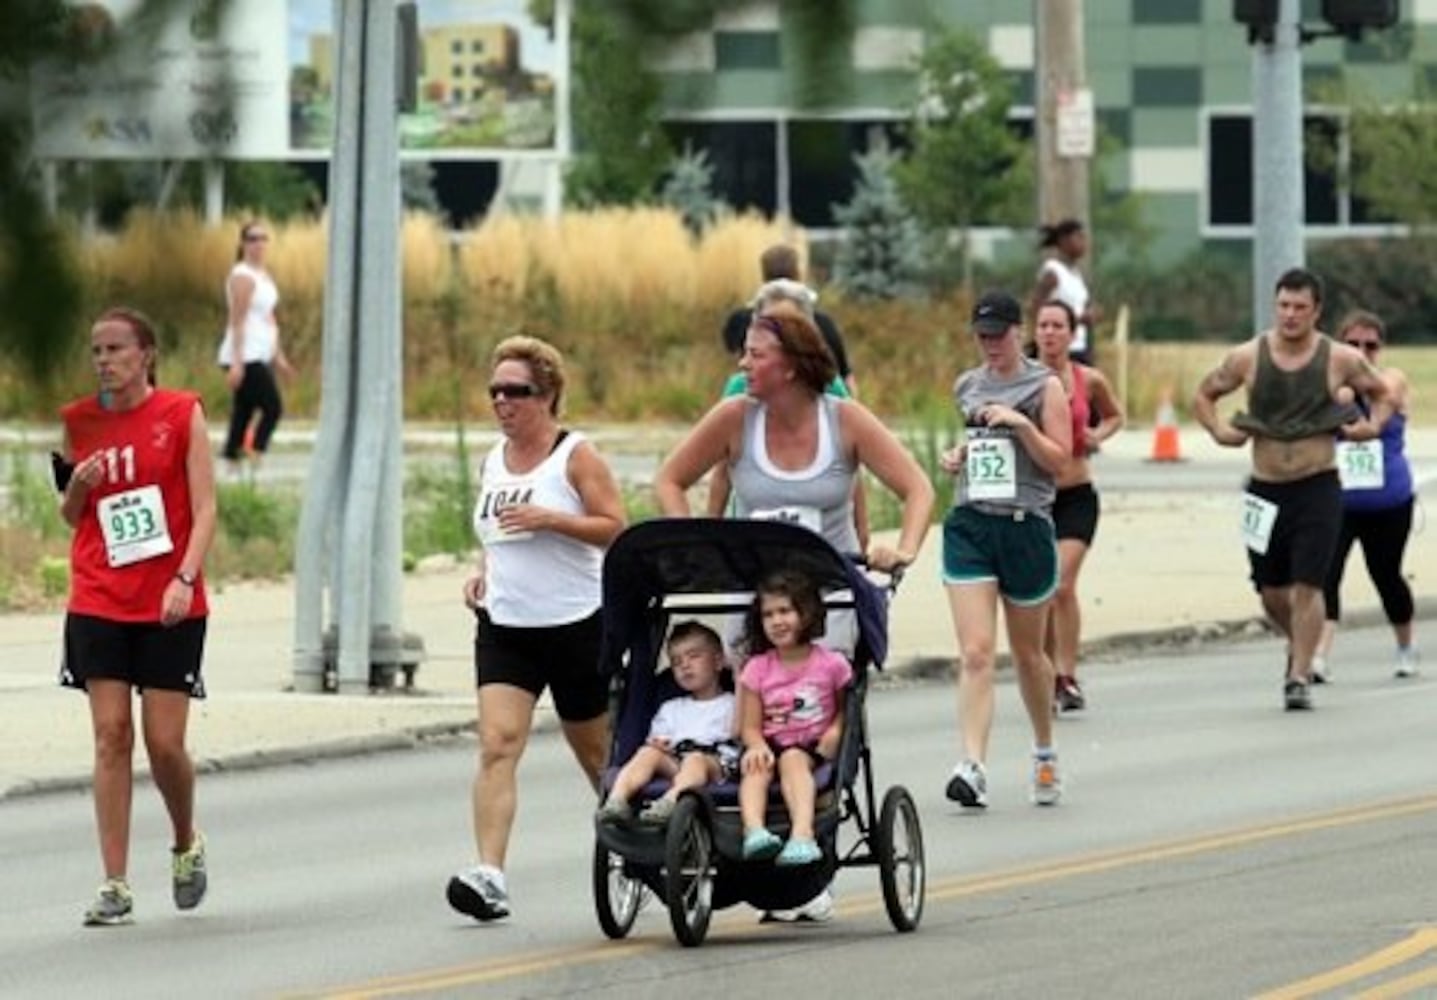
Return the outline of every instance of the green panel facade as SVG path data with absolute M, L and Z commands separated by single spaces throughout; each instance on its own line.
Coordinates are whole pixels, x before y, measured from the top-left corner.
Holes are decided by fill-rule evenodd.
M 912 33 L 935 23 L 968 28 L 1005 60 L 1004 69 L 1016 86 L 1017 116 L 1031 122 L 1034 78 L 1023 40 L 1031 36 L 1033 3 L 1071 0 L 831 0 L 846 5 L 858 35 L 834 43 L 860 49 L 867 65 L 850 73 L 834 91 L 838 103 L 819 109 L 797 107 L 792 26 L 784 21 L 782 0 L 768 0 L 782 22 L 777 30 L 713 30 L 694 51 L 711 53 L 711 63 L 665 75 L 665 107 L 670 118 L 714 121 L 817 116 L 867 120 L 902 116 L 913 100 L 914 77 L 902 57 Z M 1086 71 L 1105 131 L 1125 145 L 1125 153 L 1103 168 L 1110 180 L 1131 180 L 1130 154 L 1150 149 L 1163 151 L 1151 164 L 1184 149 L 1200 158 L 1210 155 L 1203 133 L 1212 110 L 1248 116 L 1252 102 L 1252 55 L 1244 28 L 1233 20 L 1233 0 L 1084 0 Z M 1378 99 L 1401 100 L 1410 97 L 1415 79 L 1425 79 L 1437 95 L 1437 24 L 1414 23 L 1415 0 L 1402 3 L 1403 23 L 1396 29 L 1356 42 L 1340 38 L 1317 39 L 1302 49 L 1304 93 L 1313 102 L 1342 77 Z M 1206 238 L 1202 191 L 1147 191 L 1149 221 L 1159 234 L 1158 253 L 1179 256 Z M 1320 29 L 1321 0 L 1302 0 L 1306 25 Z M 1209 163 L 1191 164 L 1180 176 L 1206 182 Z

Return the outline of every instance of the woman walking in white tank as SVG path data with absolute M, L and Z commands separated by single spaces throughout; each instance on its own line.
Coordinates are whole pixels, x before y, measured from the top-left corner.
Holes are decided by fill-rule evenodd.
M 237 468 L 248 446 L 256 458 L 265 452 L 282 414 L 282 404 L 274 370 L 291 377 L 294 371 L 281 347 L 275 311 L 279 298 L 277 287 L 265 266 L 270 236 L 264 224 L 254 219 L 242 225 L 235 263 L 226 281 L 227 323 L 217 362 L 227 370 L 226 381 L 232 395 L 231 417 L 223 454 L 233 470 Z M 257 413 L 259 418 L 251 441 L 246 442 L 246 436 Z

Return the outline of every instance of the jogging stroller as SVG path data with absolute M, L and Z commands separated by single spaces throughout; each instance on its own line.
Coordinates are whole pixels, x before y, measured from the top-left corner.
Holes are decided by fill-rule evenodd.
M 815 833 L 823 858 L 817 863 L 794 868 L 743 859 L 737 783 L 729 780 L 682 795 L 665 825 L 597 821 L 592 880 L 598 923 L 611 939 L 625 938 L 635 922 L 645 886 L 666 904 L 676 940 L 689 947 L 703 943 L 713 911 L 744 902 L 766 911 L 798 907 L 822 892 L 840 867 L 878 866 L 885 907 L 894 929 L 904 933 L 918 927 L 924 905 L 925 869 L 920 819 L 913 798 L 903 786 L 890 786 L 876 806 L 865 706 L 869 666 L 880 668 L 887 651 L 887 608 L 896 580 L 881 588 L 860 567 L 806 527 L 772 521 L 693 519 L 658 519 L 628 528 L 611 546 L 604 562 L 604 669 L 614 677 L 615 709 L 614 737 L 600 801 L 619 770 L 645 740 L 652 717 L 664 699 L 681 693 L 664 666 L 665 641 L 671 617 L 742 612 L 749 607 L 757 583 L 779 569 L 800 570 L 817 584 L 828 610 L 852 609 L 858 619 L 853 679 L 844 702 L 844 728 L 837 758 L 816 769 Z M 787 835 L 788 818 L 776 781 L 770 792 L 767 821 L 770 830 Z M 640 792 L 636 805 L 660 796 L 669 783 L 657 779 Z

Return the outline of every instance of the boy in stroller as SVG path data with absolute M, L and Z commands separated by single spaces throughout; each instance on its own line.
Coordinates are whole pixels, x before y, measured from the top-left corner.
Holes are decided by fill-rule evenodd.
M 823 856 L 814 836 L 815 788 L 814 769 L 837 756 L 842 732 L 844 693 L 853 677 L 852 665 L 841 655 L 812 640 L 824 634 L 825 606 L 816 585 L 804 574 L 782 570 L 765 578 L 758 586 L 747 626 L 751 656 L 740 676 L 740 734 L 744 745 L 739 800 L 744 832 L 742 853 L 745 859 L 773 859 L 782 867 L 817 863 Z M 769 788 L 777 771 L 792 830 L 786 844 L 764 824 Z
M 642 822 L 662 825 L 668 820 L 681 793 L 721 780 L 732 769 L 738 755 L 733 738 L 734 694 L 723 689 L 722 673 L 725 668 L 722 642 L 714 629 L 692 619 L 675 625 L 666 643 L 674 682 L 687 694 L 664 701 L 654 717 L 646 740 L 619 772 L 597 816 L 601 822 L 624 822 L 632 817 L 631 799 L 656 777 L 672 781 L 666 792 L 646 805 L 639 817 Z

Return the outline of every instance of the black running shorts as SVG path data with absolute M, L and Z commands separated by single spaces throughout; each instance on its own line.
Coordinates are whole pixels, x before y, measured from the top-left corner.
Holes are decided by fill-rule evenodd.
M 600 673 L 601 616 L 598 611 L 577 622 L 556 626 L 516 627 L 495 624 L 483 608 L 476 612 L 478 620 L 475 643 L 476 682 L 479 687 L 493 683 L 509 684 L 530 692 L 537 698 L 548 687 L 551 691 L 556 712 L 563 721 L 582 722 L 598 718 L 608 710 L 608 682 Z
M 1285 587 L 1298 582 L 1322 589 L 1339 539 L 1343 515 L 1342 491 L 1336 471 L 1329 470 L 1296 481 L 1277 483 L 1249 480 L 1246 491 L 1277 505 L 1278 511 L 1264 555 L 1247 548 L 1252 582 L 1257 589 Z
M 171 626 L 154 623 L 119 622 L 94 616 L 71 613 L 65 619 L 63 660 L 59 679 L 62 686 L 85 690 L 89 680 L 102 679 L 123 681 L 140 690 L 151 689 L 184 692 L 197 699 L 206 697 L 201 668 L 207 625 L 205 617 L 190 618 Z
M 1055 537 L 1060 542 L 1064 540 L 1077 540 L 1090 547 L 1096 534 L 1100 511 L 1099 495 L 1090 482 L 1057 490 L 1052 507 Z

